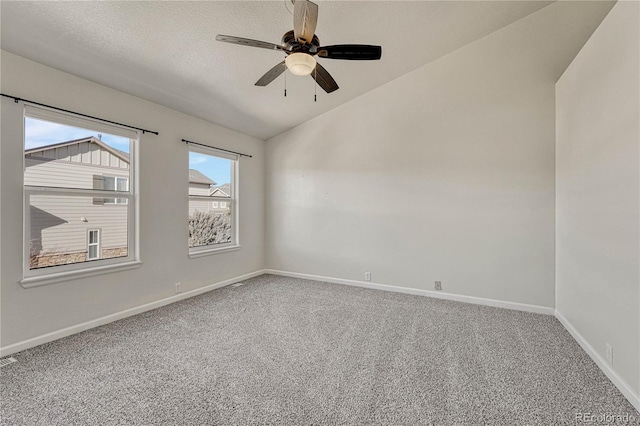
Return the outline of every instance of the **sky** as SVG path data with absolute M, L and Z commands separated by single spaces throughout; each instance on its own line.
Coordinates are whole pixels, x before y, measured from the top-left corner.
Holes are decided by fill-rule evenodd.
M 197 170 L 214 181 L 219 185 L 226 183 L 230 183 L 231 169 L 231 160 L 226 159 L 202 154 L 191 151 L 189 154 L 189 168 Z
M 29 149 L 62 142 L 93 136 L 97 138 L 100 133 L 102 135 L 101 140 L 107 145 L 124 152 L 129 152 L 129 139 L 96 131 L 74 127 L 42 120 L 26 117 L 25 120 L 25 149 Z M 193 152 L 189 152 L 189 168 L 196 169 L 215 182 L 219 185 L 226 183 L 230 183 L 231 169 L 231 161 L 226 159 L 216 157 Z
M 35 148 L 46 145 L 78 139 L 85 137 L 92 136 L 98 137 L 102 133 L 102 141 L 112 147 L 125 152 L 129 152 L 129 139 L 122 137 L 99 132 L 41 120 L 25 117 L 25 149 Z

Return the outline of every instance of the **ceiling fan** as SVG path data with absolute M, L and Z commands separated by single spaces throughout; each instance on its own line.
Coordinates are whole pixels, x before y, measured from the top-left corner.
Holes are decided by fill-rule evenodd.
M 310 75 L 328 94 L 340 88 L 336 82 L 323 66 L 318 63 L 314 56 L 329 59 L 356 60 L 379 60 L 381 56 L 381 46 L 354 44 L 349 44 L 321 46 L 318 38 L 315 34 L 318 14 L 318 6 L 313 2 L 306 0 L 291 0 L 295 3 L 293 17 L 294 29 L 285 33 L 282 38 L 282 45 L 261 41 L 226 35 L 217 35 L 216 40 L 229 43 L 281 51 L 287 55 L 285 59 L 264 74 L 254 85 L 261 86 L 266 86 L 288 69 L 292 74 L 301 76 Z

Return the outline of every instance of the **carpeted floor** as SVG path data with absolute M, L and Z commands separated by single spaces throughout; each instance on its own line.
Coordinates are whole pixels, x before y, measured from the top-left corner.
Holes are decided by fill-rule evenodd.
M 553 317 L 415 296 L 265 275 L 237 287 L 228 287 L 22 352 L 14 355 L 18 362 L 0 369 L 0 422 L 7 425 L 353 425 L 374 424 L 397 425 L 539 425 L 576 424 L 576 414 L 635 416 L 631 424 L 640 425 L 640 416 Z

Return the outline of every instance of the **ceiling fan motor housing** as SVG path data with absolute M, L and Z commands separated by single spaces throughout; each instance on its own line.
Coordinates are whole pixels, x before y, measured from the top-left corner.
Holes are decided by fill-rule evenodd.
M 295 38 L 294 31 L 292 30 L 284 34 L 282 38 L 282 43 L 288 51 L 292 53 L 297 52 L 315 54 L 317 51 L 320 44 L 319 38 L 314 34 L 314 35 L 310 43 L 302 44 L 297 40 Z

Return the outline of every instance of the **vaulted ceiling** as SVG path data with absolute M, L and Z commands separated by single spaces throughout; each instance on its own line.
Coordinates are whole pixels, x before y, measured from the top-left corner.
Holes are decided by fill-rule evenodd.
M 275 1 L 174 1 L 0 2 L 2 49 L 55 68 L 216 123 L 262 139 L 267 139 L 310 119 L 543 8 L 553 2 L 545 1 L 318 1 L 319 15 L 316 33 L 323 45 L 353 43 L 383 45 L 382 59 L 378 61 L 347 61 L 318 59 L 336 80 L 341 89 L 328 95 L 318 87 L 318 100 L 314 102 L 315 82 L 309 77 L 287 76 L 287 98 L 284 97 L 284 75 L 265 88 L 253 85 L 267 70 L 285 58 L 281 52 L 215 42 L 215 34 L 225 34 L 279 43 L 283 34 L 292 28 L 291 0 Z M 582 44 L 612 6 L 587 0 L 586 2 L 568 2 L 563 6 L 575 9 L 568 20 L 557 25 L 549 39 L 561 44 L 566 30 L 578 28 L 584 34 Z M 581 45 L 569 50 L 574 55 Z M 575 36 L 570 42 L 576 44 Z

